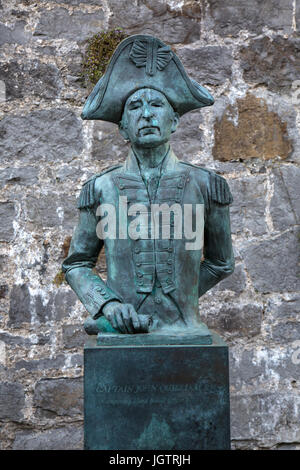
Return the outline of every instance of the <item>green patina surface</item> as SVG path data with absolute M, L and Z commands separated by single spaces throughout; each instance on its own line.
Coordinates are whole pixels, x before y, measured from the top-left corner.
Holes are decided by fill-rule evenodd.
M 69 253 L 63 264 L 66 279 L 93 318 L 86 326 L 87 333 L 94 334 L 98 331 L 141 334 L 175 327 L 177 331 L 192 330 L 200 337 L 203 327 L 199 315 L 198 298 L 234 271 L 234 260 L 231 239 L 229 208 L 232 197 L 226 180 L 213 172 L 180 160 L 172 151 L 169 142 L 172 133 L 176 132 L 181 116 L 190 111 L 212 105 L 215 101 L 208 91 L 187 75 L 179 59 L 170 47 L 157 38 L 146 35 L 131 36 L 121 41 L 111 57 L 111 51 L 124 35 L 117 31 L 95 35 L 89 43 L 86 70 L 90 70 L 90 80 L 96 80 L 101 76 L 87 100 L 82 113 L 82 119 L 98 119 L 118 124 L 121 135 L 132 145 L 124 164 L 109 168 L 91 178 L 84 184 L 78 201 L 79 221 L 71 241 Z M 130 212 L 138 204 L 143 204 L 143 211 L 149 215 L 154 205 L 169 208 L 169 235 L 152 235 L 159 223 L 150 217 L 141 223 L 145 230 L 132 237 L 129 232 L 133 218 Z M 205 240 L 195 246 L 170 209 L 176 205 L 185 216 L 186 206 L 191 206 L 190 230 L 195 230 L 193 237 Z M 99 235 L 107 229 L 99 228 L 99 221 L 108 217 L 108 206 L 112 207 L 117 215 L 115 232 L 108 237 Z M 101 249 L 105 250 L 107 269 L 107 282 L 103 281 L 93 270 Z M 124 237 L 120 235 L 121 217 L 126 217 Z M 210 342 L 209 333 L 202 336 L 202 342 Z M 122 208 L 121 199 L 126 199 L 126 208 Z M 112 224 L 109 218 L 107 224 Z
M 84 349 L 85 437 L 85 449 L 98 450 L 148 449 L 155 450 L 213 450 L 230 448 L 228 348 L 218 335 L 213 334 L 213 344 L 204 346 L 189 345 L 185 346 L 171 346 L 162 344 L 158 346 L 136 346 L 132 335 L 132 346 L 97 346 L 95 339 L 88 342 Z

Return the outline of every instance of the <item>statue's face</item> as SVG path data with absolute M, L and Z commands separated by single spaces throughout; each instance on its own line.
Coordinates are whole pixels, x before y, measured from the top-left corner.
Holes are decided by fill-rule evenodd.
M 129 139 L 132 144 L 142 147 L 156 147 L 169 141 L 171 133 L 175 131 L 179 121 L 179 116 L 175 112 L 165 96 L 161 92 L 147 88 L 138 90 L 127 99 L 119 128 L 121 133 L 125 139 Z

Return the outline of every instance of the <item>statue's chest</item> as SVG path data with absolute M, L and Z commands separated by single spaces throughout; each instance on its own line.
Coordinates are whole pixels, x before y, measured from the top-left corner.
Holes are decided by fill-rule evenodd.
M 186 171 L 177 171 L 167 172 L 161 175 L 160 177 L 155 174 L 149 174 L 146 183 L 140 175 L 123 173 L 120 173 L 114 176 L 114 182 L 119 196 L 127 198 L 128 205 L 139 203 L 153 204 L 154 203 L 158 204 L 167 203 L 171 205 L 175 203 L 181 204 L 185 188 L 188 181 L 189 171 L 185 170 Z

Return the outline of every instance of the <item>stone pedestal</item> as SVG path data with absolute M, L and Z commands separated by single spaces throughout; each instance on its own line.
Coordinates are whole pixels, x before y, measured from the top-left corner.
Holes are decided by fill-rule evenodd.
M 85 449 L 130 450 L 182 450 L 205 449 L 230 449 L 229 389 L 228 348 L 219 336 L 212 333 L 212 344 L 154 345 L 136 345 L 133 334 L 131 344 L 119 344 L 110 345 L 107 339 L 105 345 L 97 345 L 97 338 L 90 339 L 84 347 L 84 407 Z

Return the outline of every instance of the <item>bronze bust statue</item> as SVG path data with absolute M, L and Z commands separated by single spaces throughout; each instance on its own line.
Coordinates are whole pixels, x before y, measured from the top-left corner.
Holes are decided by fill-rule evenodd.
M 176 54 L 159 39 L 146 35 L 135 35 L 124 40 L 115 50 L 105 74 L 99 81 L 88 98 L 82 114 L 82 119 L 101 119 L 117 124 L 123 137 L 131 143 L 131 148 L 124 164 L 112 167 L 94 176 L 84 184 L 78 201 L 79 221 L 73 236 L 68 257 L 64 260 L 63 269 L 67 281 L 91 315 L 91 320 L 86 325 L 86 330 L 91 333 L 99 331 L 132 334 L 162 331 L 196 330 L 202 326 L 199 314 L 198 300 L 204 293 L 234 271 L 234 260 L 231 241 L 229 209 L 232 197 L 226 180 L 213 172 L 179 160 L 170 147 L 169 140 L 179 123 L 180 116 L 191 110 L 212 105 L 214 101 L 209 92 L 188 76 Z M 107 263 L 107 283 L 92 271 L 104 246 Z

